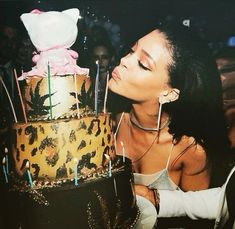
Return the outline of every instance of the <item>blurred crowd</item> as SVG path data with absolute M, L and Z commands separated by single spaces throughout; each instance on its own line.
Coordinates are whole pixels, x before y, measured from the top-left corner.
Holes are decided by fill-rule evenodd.
M 97 62 L 99 65 L 99 102 L 103 103 L 107 79 L 107 77 L 111 75 L 111 71 L 124 51 L 121 48 L 113 47 L 113 43 L 107 30 L 101 25 L 94 24 L 93 26 L 79 32 L 76 43 L 71 48 L 79 53 L 79 57 L 77 62 L 80 67 L 89 67 L 92 85 L 95 86 L 95 78 L 97 74 Z M 0 24 L 0 74 L 7 88 L 12 99 L 17 98 L 16 86 L 14 72 L 14 68 L 18 78 L 24 71 L 29 71 L 33 67 L 32 54 L 36 51 L 28 36 L 27 32 L 14 26 L 14 24 Z M 228 37 L 226 41 L 221 41 L 219 45 L 209 43 L 217 64 L 221 77 L 221 81 L 223 89 L 224 101 L 224 110 L 227 120 L 228 134 L 232 143 L 232 147 L 235 147 L 235 43 L 233 37 Z M 109 108 L 113 113 L 118 113 L 119 106 L 123 106 L 124 99 L 109 92 Z M 7 116 L 12 116 L 11 112 L 7 109 L 5 105 L 8 101 L 2 84 L 1 82 L 0 87 L 1 112 L 9 114 Z M 6 124 L 5 116 L 1 116 L 0 129 L 0 133 L 3 131 Z M 115 100 L 115 103 L 110 102 L 110 100 Z M 189 22 L 186 26 L 190 26 Z M 125 48 L 125 41 L 123 41 Z

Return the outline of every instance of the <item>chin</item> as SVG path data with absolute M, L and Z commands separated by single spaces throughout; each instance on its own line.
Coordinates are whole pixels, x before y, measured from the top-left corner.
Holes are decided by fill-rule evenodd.
M 108 86 L 110 91 L 111 91 L 119 95 L 124 96 L 126 96 L 121 92 L 123 91 L 119 84 L 114 80 L 111 78 L 109 81 Z

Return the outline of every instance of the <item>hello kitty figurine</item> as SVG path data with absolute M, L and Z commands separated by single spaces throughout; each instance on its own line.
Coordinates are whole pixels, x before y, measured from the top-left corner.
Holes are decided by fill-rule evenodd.
M 55 11 L 42 12 L 38 10 L 34 10 L 29 13 L 25 13 L 21 15 L 21 19 L 24 25 L 28 32 L 30 38 L 33 44 L 36 48 L 39 54 L 35 54 L 32 59 L 36 65 L 32 68 L 32 70 L 26 73 L 23 73 L 24 77 L 28 77 L 37 75 L 44 76 L 48 76 L 48 68 L 51 76 L 57 75 L 77 74 L 81 74 L 88 75 L 89 70 L 85 68 L 80 68 L 76 63 L 78 57 L 78 53 L 74 51 L 69 49 L 73 45 L 76 40 L 78 31 L 77 26 L 77 22 L 80 17 L 80 13 L 77 8 L 73 8 L 61 12 Z

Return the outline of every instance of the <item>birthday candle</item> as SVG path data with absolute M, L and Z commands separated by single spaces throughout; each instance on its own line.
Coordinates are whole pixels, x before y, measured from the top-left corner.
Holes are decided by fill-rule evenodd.
M 110 156 L 106 154 L 103 155 L 108 159 L 108 177 L 111 177 L 112 175 L 112 164 Z
M 50 66 L 48 61 L 48 84 L 49 98 L 50 112 L 50 117 L 52 120 L 52 107 L 51 92 L 51 86 L 50 71 Z
M 116 130 L 114 134 L 114 146 L 117 153 L 117 143 L 116 138 L 117 140 L 117 134 L 121 123 L 124 116 L 125 112 L 122 112 L 121 116 L 118 123 Z
M 77 112 L 77 117 L 80 118 L 80 114 L 78 100 L 77 85 L 77 81 L 76 74 L 74 74 L 74 83 L 75 89 L 74 87 L 75 91 L 76 104 Z
M 75 163 L 74 170 L 74 183 L 76 187 L 78 184 L 78 176 L 77 178 L 78 174 L 77 167 L 78 163 L 78 159 L 76 158 L 74 158 L 74 165 Z
M 108 88 L 109 74 L 110 73 L 107 73 L 106 82 L 106 86 L 104 100 L 104 113 L 106 113 L 106 106 L 107 100 Z
M 3 169 L 3 173 L 5 178 L 5 182 L 8 183 L 8 178 L 6 168 L 6 164 L 5 166 L 6 160 L 4 156 L 2 161 Z
M 97 69 L 95 81 L 95 114 L 97 117 L 98 111 L 98 97 L 99 83 L 99 64 L 98 60 L 96 61 Z
M 8 175 L 9 173 L 9 165 L 8 154 L 8 150 L 5 146 L 4 152 L 5 150 L 5 159 L 6 157 L 5 161 L 6 163 L 5 162 L 6 167 L 6 171 Z
M 33 183 L 29 168 L 30 167 L 29 162 L 30 161 L 27 161 L 26 166 L 26 170 L 28 178 L 29 184 L 31 188 L 33 187 Z
M 125 150 L 123 142 L 121 140 L 120 144 L 121 142 L 122 150 L 122 154 L 123 162 L 125 162 Z
M 25 106 L 24 105 L 22 96 L 18 80 L 16 69 L 12 70 L 14 71 L 15 80 L 17 85 L 18 92 L 20 99 L 22 110 L 25 122 L 26 124 L 27 122 L 27 118 L 25 110 Z

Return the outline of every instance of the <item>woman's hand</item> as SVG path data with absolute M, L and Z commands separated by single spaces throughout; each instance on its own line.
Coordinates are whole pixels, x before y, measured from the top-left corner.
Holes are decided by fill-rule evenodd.
M 143 185 L 139 185 L 135 184 L 135 190 L 136 194 L 143 197 L 147 199 L 155 206 L 159 204 L 160 203 L 156 203 L 154 194 L 154 190 L 150 189 L 147 187 Z

